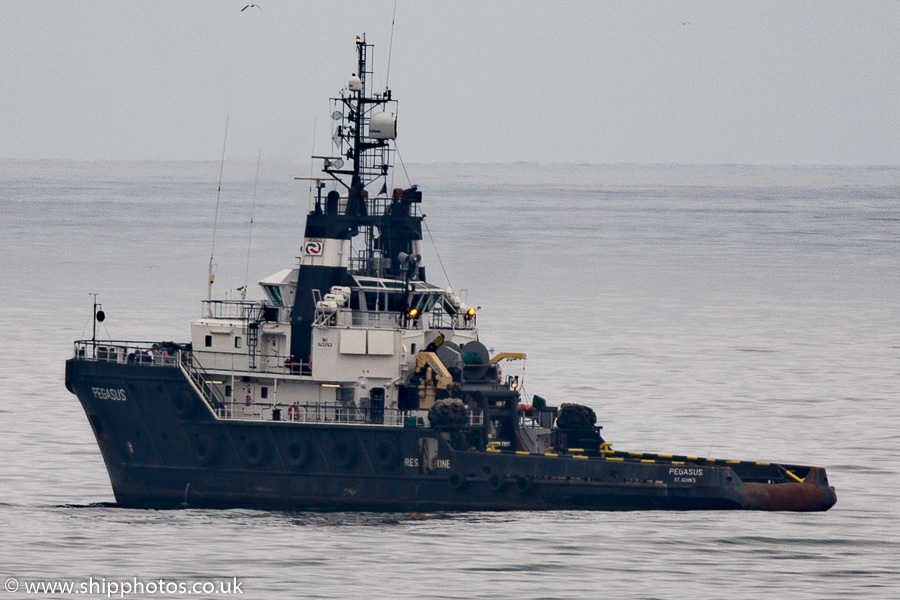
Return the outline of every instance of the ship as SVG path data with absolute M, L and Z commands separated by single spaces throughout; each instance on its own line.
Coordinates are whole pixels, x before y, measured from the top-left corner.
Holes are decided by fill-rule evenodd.
M 191 321 L 189 342 L 79 339 L 66 363 L 65 387 L 79 399 L 102 454 L 118 506 L 137 508 L 242 508 L 296 511 L 693 510 L 825 511 L 837 503 L 824 467 L 617 450 L 604 438 L 593 409 L 573 401 L 552 405 L 539 395 L 526 396 L 513 370 L 526 358 L 522 352 L 491 352 L 478 336 L 478 306 L 427 279 L 423 242 L 423 190 L 415 185 L 387 190 L 396 151 L 397 101 L 390 90 L 372 91 L 371 44 L 356 38 L 356 69 L 332 104 L 334 153 L 320 157 L 321 175 L 310 178 L 310 206 L 297 264 L 260 280 L 261 300 L 212 299 L 212 269 L 199 318 Z M 94 324 L 104 318 L 94 299 Z

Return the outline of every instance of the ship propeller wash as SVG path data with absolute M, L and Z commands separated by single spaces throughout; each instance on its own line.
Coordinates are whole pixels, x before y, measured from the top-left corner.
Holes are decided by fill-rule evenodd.
M 565 509 L 619 510 L 650 509 L 735 509 L 819 511 L 833 507 L 837 499 L 822 467 L 617 451 L 601 435 L 594 411 L 573 402 L 552 406 L 536 395 L 526 406 L 516 378 L 502 371 L 525 354 L 504 351 L 492 356 L 479 337 L 477 308 L 468 306 L 452 289 L 428 283 L 422 233 L 422 191 L 416 186 L 388 190 L 397 131 L 396 104 L 390 89 L 370 93 L 369 43 L 357 37 L 357 69 L 333 105 L 334 154 L 320 157 L 323 172 L 315 181 L 315 202 L 307 217 L 299 264 L 259 281 L 265 298 L 257 302 L 205 300 L 201 317 L 191 323 L 190 343 L 78 340 L 66 365 L 66 386 L 81 401 L 108 470 L 117 504 L 127 507 L 242 507 L 289 510 L 368 510 L 379 511 Z

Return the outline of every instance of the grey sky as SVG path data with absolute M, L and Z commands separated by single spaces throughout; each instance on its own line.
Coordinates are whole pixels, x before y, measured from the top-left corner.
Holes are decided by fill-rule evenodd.
M 398 145 L 406 162 L 505 162 L 520 161 L 618 163 L 900 164 L 900 2 L 417 2 L 398 0 L 389 84 L 400 104 Z M 229 114 L 229 158 L 287 158 L 305 162 L 313 147 L 314 119 L 318 118 L 316 151 L 329 151 L 329 97 L 339 91 L 354 68 L 353 36 L 364 33 L 375 46 L 376 86 L 383 86 L 394 0 L 315 2 L 258 1 L 263 10 L 240 11 L 247 1 L 43 2 L 19 0 L 0 2 L 0 158 L 133 159 L 218 159 Z

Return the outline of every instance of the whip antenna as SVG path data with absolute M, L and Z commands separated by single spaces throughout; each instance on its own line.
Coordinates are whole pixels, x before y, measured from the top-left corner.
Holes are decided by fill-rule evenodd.
M 391 60 L 392 44 L 394 29 L 395 20 L 397 5 L 397 0 L 395 0 L 394 5 L 392 17 L 391 30 L 389 41 L 389 47 L 387 64 L 385 82 L 385 90 L 389 89 L 388 81 L 389 81 L 390 68 Z
M 229 118 L 229 115 L 226 115 L 226 124 L 223 145 L 222 157 L 220 165 L 220 171 L 216 201 L 213 235 L 211 253 L 208 274 L 208 295 L 207 300 L 211 302 L 211 292 L 215 277 L 215 273 L 214 252 L 221 190 L 225 156 Z M 208 310 L 212 309 L 208 305 Z
M 251 208 L 250 229 L 249 233 L 247 258 L 245 272 L 245 279 L 244 284 L 241 290 L 241 297 L 242 301 L 246 299 L 249 271 L 249 266 L 252 243 L 252 235 L 254 219 L 256 197 L 261 156 L 261 147 L 259 150 L 255 181 L 253 191 L 253 196 Z
M 313 177 L 314 173 L 315 159 L 311 157 L 310 162 L 310 182 L 308 204 L 308 210 L 312 210 L 313 194 Z M 317 123 L 317 119 L 314 115 L 314 124 L 312 136 L 312 155 L 315 155 L 315 146 Z

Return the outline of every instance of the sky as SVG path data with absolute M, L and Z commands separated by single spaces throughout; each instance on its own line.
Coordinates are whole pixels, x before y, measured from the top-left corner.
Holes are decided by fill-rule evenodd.
M 0 0 L 0 159 L 219 160 L 228 122 L 228 159 L 282 159 L 308 163 L 309 154 L 330 152 L 330 97 L 337 95 L 355 68 L 355 36 L 365 34 L 374 49 L 375 88 L 390 87 L 399 104 L 397 144 L 404 162 L 471 162 L 900 165 L 900 2 L 746 2 L 468 1 L 428 2 L 407 0 L 255 1 L 260 6 L 241 11 L 247 0 L 66 1 Z

